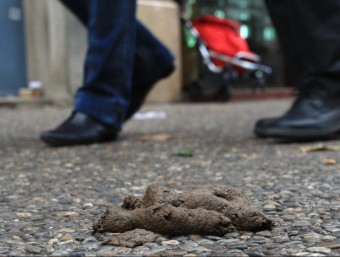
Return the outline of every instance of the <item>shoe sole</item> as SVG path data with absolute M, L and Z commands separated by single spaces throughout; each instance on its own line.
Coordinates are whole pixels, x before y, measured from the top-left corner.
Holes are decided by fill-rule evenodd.
M 103 139 L 95 141 L 85 141 L 79 142 L 61 141 L 57 139 L 54 139 L 50 137 L 46 137 L 42 135 L 41 134 L 40 138 L 42 141 L 51 146 L 58 147 L 68 146 L 85 145 L 95 144 L 98 143 L 102 143 L 116 140 L 118 136 L 118 135 L 113 136 L 111 137 L 107 137 Z
M 310 140 L 323 139 L 333 137 L 337 135 L 340 131 L 340 127 L 330 129 L 321 131 L 296 131 L 290 130 L 290 131 L 278 129 L 271 129 L 266 131 L 260 130 L 262 131 L 254 129 L 256 130 L 254 132 L 258 137 L 263 138 L 274 138 L 283 139 L 304 140 Z

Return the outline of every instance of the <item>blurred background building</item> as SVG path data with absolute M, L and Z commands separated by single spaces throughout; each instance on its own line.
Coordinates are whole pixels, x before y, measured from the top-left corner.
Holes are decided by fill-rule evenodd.
M 81 84 L 83 63 L 86 46 L 86 31 L 76 19 L 56 0 L 0 0 L 0 31 L 1 35 L 0 48 L 1 67 L 0 72 L 0 96 L 18 95 L 21 88 L 25 88 L 29 85 L 37 86 L 42 85 L 45 93 L 45 97 L 56 101 L 71 100 L 74 90 Z M 178 6 L 172 0 L 138 0 L 138 16 L 175 54 L 177 58 L 177 71 L 169 78 L 159 83 L 147 99 L 154 102 L 160 101 L 169 102 L 182 100 L 182 91 L 197 75 L 197 64 L 198 57 L 194 40 L 180 23 Z M 262 57 L 263 63 L 272 67 L 274 71 L 268 82 L 268 87 L 282 87 L 286 82 L 285 68 L 275 32 L 262 0 L 186 0 L 186 12 L 191 19 L 206 14 L 212 14 L 219 17 L 232 19 L 241 22 L 241 34 L 249 43 L 251 49 Z M 234 86 L 241 88 L 250 86 L 241 82 Z

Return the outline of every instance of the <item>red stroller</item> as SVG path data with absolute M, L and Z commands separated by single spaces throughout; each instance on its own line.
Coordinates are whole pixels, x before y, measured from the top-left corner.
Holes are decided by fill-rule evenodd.
M 229 19 L 224 19 L 211 15 L 206 15 L 192 21 L 183 19 L 184 25 L 188 28 L 192 35 L 197 41 L 197 45 L 203 64 L 201 68 L 198 80 L 191 84 L 188 93 L 192 96 L 205 94 L 201 91 L 210 91 L 220 100 L 228 100 L 232 94 L 232 90 L 230 82 L 241 76 L 246 75 L 250 78 L 253 86 L 258 87 L 264 87 L 268 75 L 272 73 L 272 69 L 260 63 L 261 58 L 249 49 L 247 41 L 240 36 L 240 23 Z

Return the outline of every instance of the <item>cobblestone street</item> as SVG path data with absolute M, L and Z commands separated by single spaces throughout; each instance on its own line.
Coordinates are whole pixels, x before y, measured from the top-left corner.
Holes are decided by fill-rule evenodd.
M 69 114 L 70 109 L 50 106 L 36 107 L 0 108 L 0 256 L 119 256 L 280 256 L 340 256 L 340 139 L 319 142 L 289 143 L 255 138 L 252 131 L 256 119 L 282 114 L 290 105 L 290 100 L 271 101 L 233 102 L 222 104 L 192 104 L 146 105 L 141 111 L 161 111 L 166 113 L 166 119 L 131 120 L 127 123 L 117 142 L 86 146 L 56 148 L 48 147 L 37 138 L 41 131 L 55 127 Z M 92 224 L 99 219 L 109 203 L 121 205 L 123 198 L 128 195 L 142 196 L 149 184 L 166 185 L 179 190 L 205 184 L 222 184 L 239 188 L 247 194 L 254 206 L 263 211 L 277 223 L 273 229 L 255 233 L 244 231 L 227 234 L 221 237 L 211 236 L 185 235 L 174 237 L 164 237 L 154 242 L 133 248 L 101 245 L 107 234 L 93 233 Z M 180 155 L 183 150 L 191 152 L 192 156 Z M 320 151 L 310 149 L 321 144 Z

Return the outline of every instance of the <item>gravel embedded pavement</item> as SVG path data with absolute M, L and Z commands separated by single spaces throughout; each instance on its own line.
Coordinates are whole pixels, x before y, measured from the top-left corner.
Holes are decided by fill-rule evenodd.
M 269 100 L 265 101 L 195 104 L 148 104 L 140 111 L 144 113 L 150 111 L 161 112 L 160 119 L 135 119 L 128 122 L 117 142 L 84 146 L 57 148 L 47 146 L 38 139 L 39 131 L 53 128 L 69 114 L 71 107 L 42 106 L 10 108 L 0 107 L 0 256 L 197 256 L 340 256 L 340 139 L 316 142 L 303 142 L 297 143 L 255 138 L 252 132 L 254 123 L 258 118 L 280 115 L 290 106 L 290 100 Z M 224 184 L 242 189 L 249 197 L 253 205 L 263 211 L 277 223 L 273 229 L 255 233 L 244 231 L 227 234 L 221 237 L 211 236 L 185 235 L 174 237 L 164 237 L 154 242 L 132 248 L 100 244 L 109 234 L 93 233 L 92 224 L 99 219 L 109 202 L 119 206 L 126 195 L 142 196 L 149 184 L 167 185 L 179 190 L 206 184 Z

